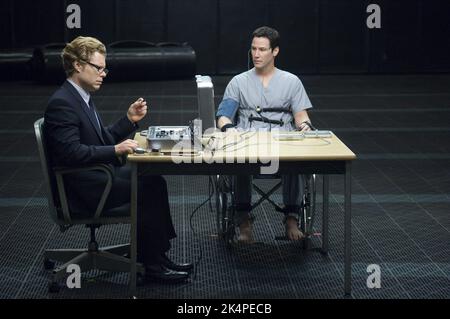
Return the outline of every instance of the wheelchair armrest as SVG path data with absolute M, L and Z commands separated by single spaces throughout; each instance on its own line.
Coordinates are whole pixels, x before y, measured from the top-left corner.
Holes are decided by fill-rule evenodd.
M 63 214 L 64 222 L 68 224 L 72 224 L 69 210 L 67 197 L 64 185 L 63 175 L 79 172 L 88 171 L 102 171 L 106 174 L 107 178 L 107 182 L 95 212 L 94 217 L 95 220 L 99 218 L 102 212 L 107 198 L 111 190 L 112 184 L 113 173 L 111 169 L 108 165 L 102 164 L 95 164 L 95 165 L 75 167 L 57 167 L 53 168 L 54 173 L 56 178 L 57 187 Z

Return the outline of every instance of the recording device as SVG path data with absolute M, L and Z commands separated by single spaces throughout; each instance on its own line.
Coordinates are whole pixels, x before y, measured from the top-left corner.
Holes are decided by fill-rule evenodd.
M 189 126 L 149 126 L 147 133 L 147 149 L 153 152 L 170 152 L 174 149 L 175 145 L 181 145 L 179 146 L 190 148 L 191 144 L 191 134 Z
M 179 152 L 199 152 L 202 148 L 201 140 L 202 132 L 202 124 L 200 119 L 195 119 L 187 126 L 150 126 L 147 131 L 147 149 L 155 152 L 170 153 L 174 151 Z
M 211 128 L 215 128 L 215 118 L 214 93 L 212 81 L 209 76 L 196 75 L 198 103 L 198 118 L 191 121 L 188 126 L 150 126 L 147 130 L 140 133 L 142 136 L 146 136 L 147 144 L 147 150 L 154 152 L 170 153 L 174 151 L 177 152 L 198 152 L 202 150 L 201 138 L 205 130 Z
M 203 131 L 202 128 L 202 120 L 198 118 L 196 118 L 190 122 L 189 129 L 190 127 L 191 145 L 197 147 L 199 146 L 197 145 L 201 145 L 201 139 Z

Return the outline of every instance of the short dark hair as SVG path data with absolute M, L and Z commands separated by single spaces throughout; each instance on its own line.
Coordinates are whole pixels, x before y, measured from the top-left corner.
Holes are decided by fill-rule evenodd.
M 253 32 L 252 37 L 252 38 L 257 37 L 264 37 L 269 39 L 271 48 L 273 49 L 279 46 L 279 44 L 280 36 L 278 31 L 270 27 L 266 26 L 263 26 L 258 28 Z

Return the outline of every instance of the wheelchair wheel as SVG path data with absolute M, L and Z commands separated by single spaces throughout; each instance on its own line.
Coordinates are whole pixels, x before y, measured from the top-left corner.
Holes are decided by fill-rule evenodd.
M 217 232 L 220 237 L 223 237 L 223 235 L 226 231 L 226 217 L 227 213 L 226 212 L 228 208 L 228 203 L 227 205 L 228 197 L 226 193 L 217 192 L 219 193 L 216 193 L 216 222 Z
M 315 216 L 316 202 L 316 178 L 315 173 L 311 175 L 306 175 L 306 179 L 305 190 L 302 201 L 301 206 L 301 212 L 300 210 L 301 215 L 300 222 L 301 230 L 308 238 L 313 232 L 313 228 Z
M 216 183 L 215 191 L 216 207 L 216 222 L 217 232 L 219 237 L 225 239 L 227 242 L 232 239 L 234 235 L 233 214 L 233 208 L 231 204 L 231 189 L 228 178 L 227 176 L 222 176 L 218 175 L 215 181 Z

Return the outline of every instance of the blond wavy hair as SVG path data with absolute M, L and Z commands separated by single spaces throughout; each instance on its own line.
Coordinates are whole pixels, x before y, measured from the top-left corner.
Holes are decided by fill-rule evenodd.
M 71 42 L 66 45 L 61 54 L 63 66 L 67 76 L 70 77 L 75 71 L 73 64 L 76 60 L 82 64 L 85 64 L 85 61 L 89 61 L 92 55 L 96 52 L 106 56 L 106 47 L 102 42 L 97 39 L 92 37 L 87 37 L 79 36 Z

